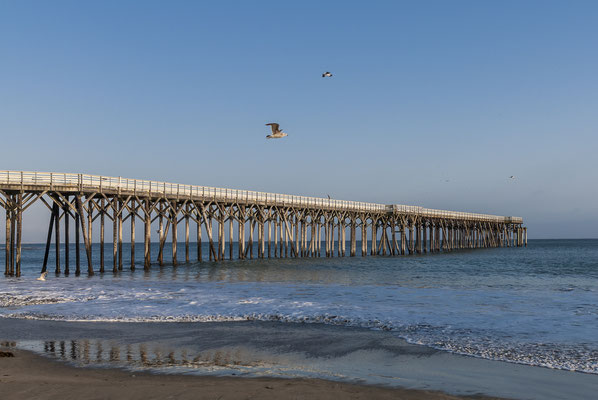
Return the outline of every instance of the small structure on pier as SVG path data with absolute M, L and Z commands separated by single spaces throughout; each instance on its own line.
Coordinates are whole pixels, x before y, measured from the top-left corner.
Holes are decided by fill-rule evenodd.
M 164 265 L 164 248 L 170 230 L 172 245 L 172 265 L 178 264 L 178 224 L 183 222 L 185 235 L 185 262 L 190 262 L 190 223 L 196 225 L 197 260 L 202 262 L 202 231 L 207 235 L 209 260 L 240 259 L 258 257 L 310 257 L 357 256 L 357 230 L 362 238 L 359 255 L 401 255 L 469 248 L 527 246 L 527 231 L 521 218 L 431 209 L 415 206 L 391 205 L 207 187 L 80 174 L 10 171 L 0 171 L 0 205 L 6 213 L 5 275 L 20 276 L 23 214 L 35 201 L 41 201 L 50 211 L 46 248 L 41 273 L 46 271 L 53 236 L 55 244 L 56 273 L 61 273 L 60 244 L 60 226 L 62 221 L 64 229 L 64 274 L 70 273 L 69 234 L 71 220 L 75 225 L 75 274 L 81 273 L 80 240 L 82 236 L 89 275 L 105 271 L 105 220 L 112 222 L 112 271 L 123 270 L 123 222 L 130 221 L 130 268 L 135 269 L 136 221 L 140 219 L 144 230 L 143 249 L 145 270 L 151 266 L 151 223 L 158 221 L 158 250 L 157 263 Z M 100 258 L 98 267 L 92 264 L 92 232 L 99 228 Z M 237 234 L 237 254 L 232 254 L 235 230 Z M 228 253 L 224 226 L 229 224 Z

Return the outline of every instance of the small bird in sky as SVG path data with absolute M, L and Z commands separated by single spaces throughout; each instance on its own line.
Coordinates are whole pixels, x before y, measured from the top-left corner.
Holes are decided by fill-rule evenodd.
M 47 272 L 44 272 L 42 273 L 41 273 L 40 277 L 35 280 L 44 281 L 47 279 L 45 279 L 47 274 Z
M 508 178 L 512 179 L 515 179 L 515 176 L 512 175 Z
M 271 139 L 282 138 L 288 136 L 288 134 L 283 132 L 279 127 L 279 123 L 267 123 L 266 126 L 271 126 L 272 133 L 271 135 L 267 135 L 266 138 Z
M 322 74 L 323 79 L 324 78 L 328 77 L 332 77 L 333 75 L 333 74 L 329 72 L 326 72 Z
M 330 201 L 331 197 L 328 193 L 327 195 L 327 196 Z

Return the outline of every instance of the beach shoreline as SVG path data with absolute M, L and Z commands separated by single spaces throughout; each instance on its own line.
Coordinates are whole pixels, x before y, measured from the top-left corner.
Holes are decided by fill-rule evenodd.
M 129 387 L 138 388 L 141 376 L 157 388 L 155 392 L 141 388 L 130 389 L 133 396 L 145 392 L 144 399 L 158 393 L 157 398 L 192 398 L 179 389 L 189 387 L 192 392 L 208 393 L 203 398 L 315 398 L 319 399 L 354 398 L 458 399 L 473 398 L 536 399 L 585 399 L 598 389 L 598 377 L 593 375 L 463 356 L 408 343 L 388 332 L 360 328 L 332 326 L 321 324 L 293 324 L 278 322 L 233 322 L 189 323 L 77 322 L 0 318 L 0 346 L 17 356 L 0 358 L 0 389 L 12 398 L 69 398 L 71 392 L 87 398 L 120 398 L 118 387 L 127 392 Z M 278 388 L 281 393 L 268 397 L 273 390 L 265 386 Z
M 296 399 L 394 399 L 416 400 L 499 399 L 495 397 L 477 396 L 456 396 L 436 391 L 378 387 L 371 385 L 360 385 L 319 379 L 289 378 L 258 378 L 199 376 L 178 374 L 156 374 L 148 372 L 134 372 L 116 368 L 86 368 L 77 367 L 41 356 L 29 351 L 0 346 L 0 350 L 15 357 L 0 357 L 0 391 L 4 400 L 21 399 L 92 399 L 96 398 L 109 399 L 125 398 L 130 399 L 162 399 L 166 398 L 187 399 Z

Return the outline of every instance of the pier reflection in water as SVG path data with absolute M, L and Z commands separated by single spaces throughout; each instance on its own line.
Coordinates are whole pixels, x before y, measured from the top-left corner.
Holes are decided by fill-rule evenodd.
M 157 343 L 123 344 L 108 340 L 92 340 L 84 339 L 80 340 L 31 342 L 22 343 L 23 347 L 53 358 L 73 363 L 79 366 L 104 366 L 140 369 L 165 368 L 178 367 L 186 369 L 203 369 L 208 372 L 224 369 L 238 369 L 271 366 L 273 361 L 256 360 L 254 352 L 240 348 L 226 348 L 206 350 L 201 352 L 184 348 L 175 350 Z

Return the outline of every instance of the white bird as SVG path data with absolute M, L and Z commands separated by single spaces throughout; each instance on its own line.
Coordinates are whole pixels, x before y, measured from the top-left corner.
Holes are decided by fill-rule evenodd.
M 47 272 L 44 272 L 42 273 L 41 273 L 40 277 L 35 280 L 44 281 L 47 279 L 45 279 L 47 274 Z
M 272 133 L 271 135 L 267 135 L 266 138 L 271 139 L 282 138 L 286 136 L 289 136 L 280 129 L 279 128 L 279 124 L 277 123 L 269 123 L 264 125 L 269 126 L 271 126 Z
M 332 77 L 333 75 L 333 74 L 329 72 L 326 72 L 322 74 L 323 79 L 324 78 L 328 77 Z

